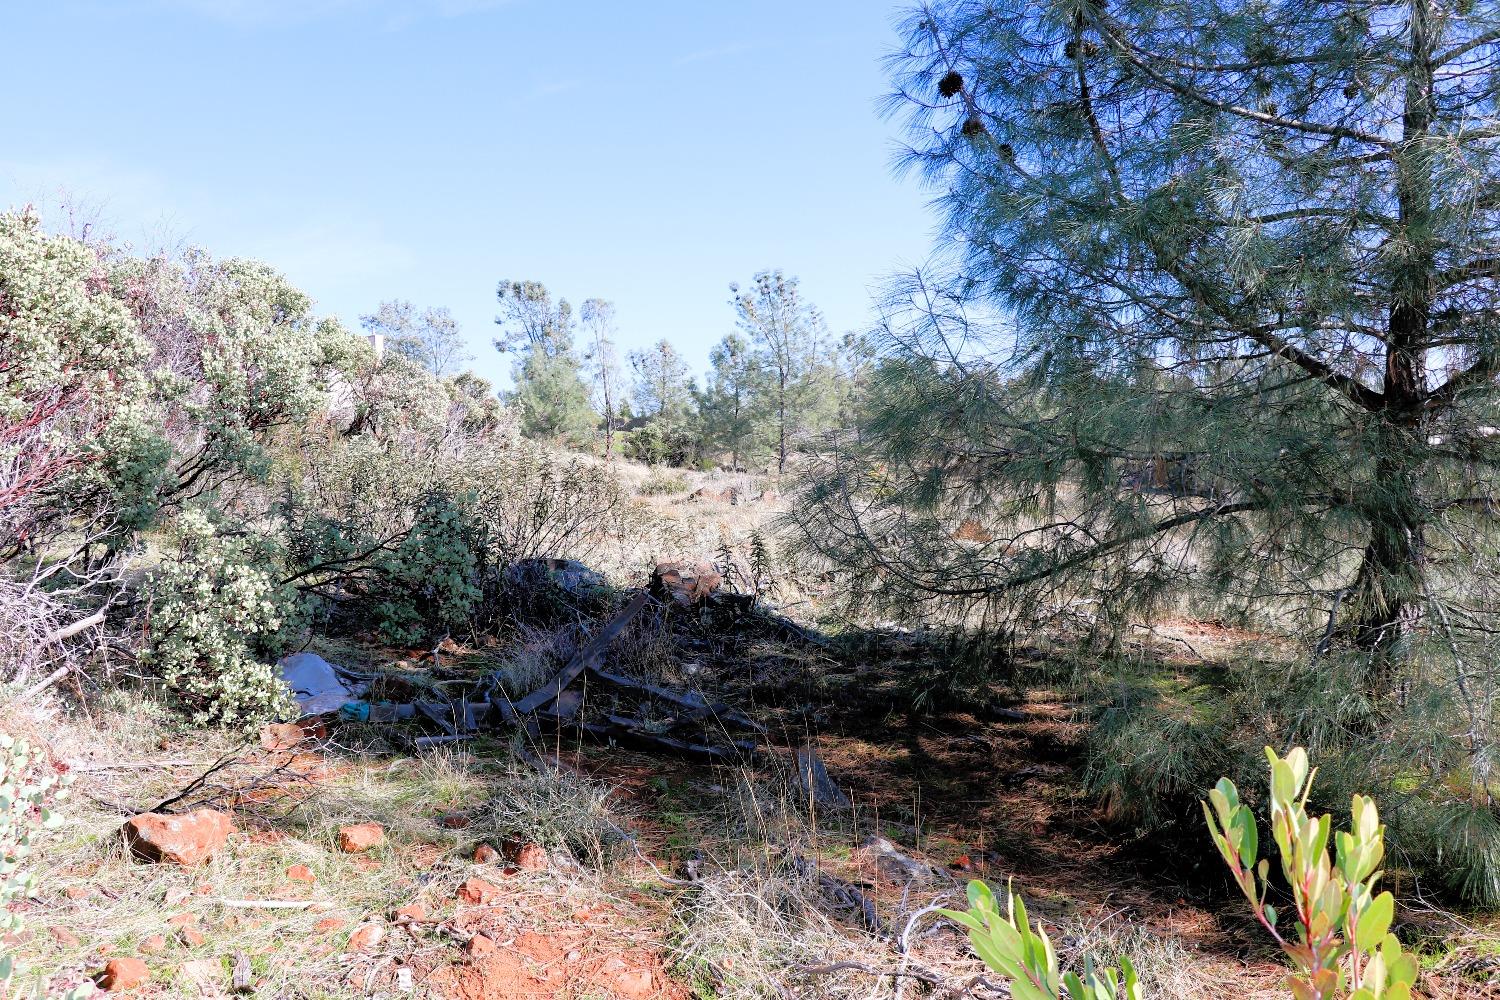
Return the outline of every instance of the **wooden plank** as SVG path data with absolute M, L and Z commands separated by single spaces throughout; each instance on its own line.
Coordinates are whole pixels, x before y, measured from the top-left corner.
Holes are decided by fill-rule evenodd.
M 592 664 L 602 659 L 609 646 L 618 636 L 630 621 L 650 601 L 650 595 L 642 590 L 628 604 L 555 675 L 537 689 L 520 701 L 513 704 L 517 714 L 528 714 L 553 701 Z

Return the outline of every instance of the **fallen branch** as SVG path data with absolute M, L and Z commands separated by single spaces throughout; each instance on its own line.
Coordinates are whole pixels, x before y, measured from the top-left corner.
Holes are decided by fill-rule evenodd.
M 899 970 L 879 969 L 856 961 L 841 961 L 819 966 L 797 966 L 797 971 L 808 975 L 821 976 L 831 975 L 843 971 L 856 971 L 879 977 L 902 978 L 910 978 L 938 986 L 946 985 L 948 981 L 933 974 L 920 970 L 903 971 Z

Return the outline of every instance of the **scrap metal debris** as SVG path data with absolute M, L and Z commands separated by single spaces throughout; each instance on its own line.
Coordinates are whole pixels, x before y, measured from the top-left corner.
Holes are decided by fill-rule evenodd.
M 753 756 L 766 727 L 742 711 L 692 690 L 680 690 L 605 668 L 610 648 L 644 609 L 652 605 L 668 613 L 717 608 L 738 616 L 753 609 L 731 594 L 720 593 L 721 576 L 708 564 L 662 563 L 655 568 L 648 587 L 638 592 L 554 674 L 526 696 L 512 700 L 501 688 L 498 675 L 466 696 L 450 699 L 371 704 L 356 697 L 369 685 L 357 687 L 343 682 L 355 679 L 313 654 L 298 654 L 283 661 L 283 674 L 294 687 L 306 715 L 335 711 L 356 721 L 414 721 L 427 725 L 428 733 L 407 737 L 413 747 L 425 748 L 467 740 L 497 728 L 514 728 L 538 734 L 544 729 L 650 750 L 714 761 L 743 761 Z M 554 583 L 560 573 L 580 589 L 594 586 L 595 576 L 583 566 L 534 560 L 527 573 Z M 758 611 L 774 631 L 791 623 Z M 823 771 L 820 792 L 832 785 Z

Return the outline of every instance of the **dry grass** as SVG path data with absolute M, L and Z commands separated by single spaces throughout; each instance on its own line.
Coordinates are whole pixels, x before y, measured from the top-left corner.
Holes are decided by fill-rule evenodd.
M 196 869 L 138 863 L 128 855 L 118 834 L 124 812 L 100 801 L 120 798 L 132 810 L 157 802 L 243 742 L 236 734 L 182 731 L 153 704 L 120 702 L 115 708 L 86 718 L 64 716 L 54 705 L 2 720 L 4 731 L 50 741 L 52 752 L 76 774 L 74 793 L 61 812 L 65 820 L 33 861 L 39 889 L 27 917 L 33 932 L 19 952 L 24 967 L 51 975 L 56 990 L 96 972 L 109 957 L 133 955 L 146 959 L 154 974 L 142 997 L 205 996 L 203 984 L 182 975 L 184 962 L 249 955 L 258 980 L 254 996 L 324 998 L 351 996 L 349 978 L 387 954 L 385 977 L 404 964 L 430 972 L 460 959 L 454 934 L 389 932 L 389 944 L 373 957 L 344 954 L 348 934 L 365 921 L 385 922 L 392 910 L 416 902 L 448 920 L 459 883 L 478 874 L 506 887 L 505 904 L 483 908 L 486 917 L 532 927 L 607 903 L 622 912 L 638 909 L 582 864 L 562 863 L 544 872 L 512 874 L 471 861 L 475 844 L 519 834 L 594 865 L 619 858 L 628 842 L 615 818 L 608 788 L 561 768 L 541 771 L 501 751 L 489 759 L 448 749 L 414 758 L 376 755 L 348 740 L 322 747 L 320 757 L 247 751 L 244 763 L 219 773 L 220 795 L 251 787 L 266 793 L 264 778 L 291 760 L 324 759 L 316 776 L 234 808 L 241 829 L 213 859 Z M 336 846 L 339 826 L 373 820 L 386 828 L 386 843 L 362 855 L 344 854 Z M 286 870 L 296 864 L 311 868 L 315 882 L 291 881 Z M 303 907 L 248 908 L 235 901 L 298 902 Z M 157 934 L 168 939 L 163 949 L 143 952 L 142 945 Z M 468 824 L 455 830 L 443 819 L 465 814 Z M 343 921 L 338 929 L 316 929 L 329 918 Z

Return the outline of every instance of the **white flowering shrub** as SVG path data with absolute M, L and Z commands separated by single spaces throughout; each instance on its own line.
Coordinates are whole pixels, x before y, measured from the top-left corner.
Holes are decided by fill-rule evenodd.
M 239 535 L 220 533 L 205 513 L 187 510 L 177 521 L 179 550 L 175 558 L 166 561 L 151 575 L 146 647 L 142 660 L 192 715 L 195 722 L 250 727 L 287 715 L 294 710 L 292 699 L 272 660 L 285 644 L 284 637 L 297 623 L 296 591 L 278 583 L 273 561 L 262 545 Z
M 0 942 L 12 940 L 22 929 L 22 918 L 11 907 L 34 893 L 35 879 L 24 867 L 40 835 L 60 822 L 50 806 L 66 797 L 67 777 L 56 772 L 43 755 L 26 741 L 0 732 Z M 19 970 L 14 956 L 0 945 L 0 991 L 7 994 Z M 66 994 L 70 998 L 86 996 L 94 991 L 83 986 Z M 42 985 L 38 982 L 35 996 L 41 996 Z

